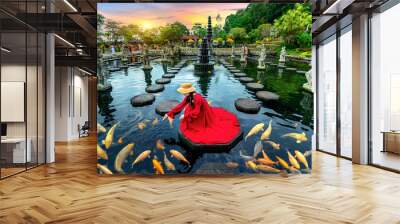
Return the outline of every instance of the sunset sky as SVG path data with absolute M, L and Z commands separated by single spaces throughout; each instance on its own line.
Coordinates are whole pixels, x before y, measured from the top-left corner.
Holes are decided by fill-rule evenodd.
M 211 16 L 214 24 L 216 23 L 215 19 L 218 14 L 222 17 L 222 25 L 226 17 L 240 9 L 243 9 L 247 7 L 248 3 L 98 3 L 98 12 L 103 15 L 108 19 L 111 19 L 126 24 L 136 24 L 145 29 L 147 29 L 160 26 L 177 21 L 181 22 L 189 28 L 195 23 L 207 24 L 207 17 Z

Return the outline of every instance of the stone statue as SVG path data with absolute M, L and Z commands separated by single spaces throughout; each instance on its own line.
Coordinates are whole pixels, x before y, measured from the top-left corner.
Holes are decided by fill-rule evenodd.
M 286 49 L 284 45 L 281 50 L 279 61 L 279 62 L 284 64 L 286 61 L 286 56 L 287 52 L 286 54 Z
M 231 51 L 231 58 L 234 58 L 235 56 L 234 51 L 234 47 L 232 44 Z
M 242 62 L 246 62 L 247 60 L 247 47 L 243 45 L 241 49 L 241 56 L 240 61 Z
M 143 53 L 143 66 L 142 68 L 145 72 L 146 70 L 148 71 L 152 70 L 152 66 L 150 64 L 149 53 L 147 48 L 144 48 Z
M 306 82 L 303 86 L 303 88 L 311 92 L 313 92 L 313 88 L 312 84 L 313 86 L 312 79 L 312 70 L 309 70 L 309 71 L 305 73 L 306 78 L 307 80 L 307 84 Z
M 265 69 L 265 65 L 266 53 L 266 49 L 264 44 L 262 44 L 261 49 L 260 56 L 259 54 L 258 64 L 257 68 L 261 70 Z

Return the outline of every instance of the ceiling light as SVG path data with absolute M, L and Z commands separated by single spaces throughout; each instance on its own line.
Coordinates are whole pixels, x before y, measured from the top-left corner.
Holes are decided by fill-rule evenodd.
M 0 48 L 2 52 L 3 51 L 7 53 L 10 53 L 12 51 L 6 48 L 2 47 Z
M 78 12 L 78 11 L 68 0 L 64 0 L 65 4 L 67 4 L 73 11 Z
M 56 34 L 53 35 L 68 45 L 74 48 L 75 48 L 75 45 L 74 45 L 70 42 L 60 36 Z

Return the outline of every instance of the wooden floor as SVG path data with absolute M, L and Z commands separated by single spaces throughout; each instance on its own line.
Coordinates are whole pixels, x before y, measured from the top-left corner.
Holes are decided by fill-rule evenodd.
M 95 138 L 87 138 L 79 142 L 57 145 L 57 163 L 37 168 L 0 181 L 0 223 L 167 223 L 310 223 L 368 223 L 379 224 L 400 223 L 400 175 L 372 167 L 353 165 L 348 161 L 320 153 L 314 153 L 314 168 L 312 174 L 287 177 L 276 175 L 262 175 L 231 177 L 168 177 L 158 178 L 123 176 L 101 177 L 96 174 Z

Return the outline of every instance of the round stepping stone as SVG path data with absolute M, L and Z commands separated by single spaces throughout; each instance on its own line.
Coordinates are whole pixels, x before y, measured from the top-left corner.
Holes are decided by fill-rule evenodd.
M 286 70 L 291 71 L 296 71 L 296 68 L 293 68 L 287 67 Z
M 259 91 L 256 93 L 256 97 L 265 102 L 267 101 L 274 100 L 279 100 L 279 95 L 275 93 L 267 91 Z
M 255 101 L 256 100 L 245 98 L 240 98 L 236 100 L 235 101 L 235 106 L 237 110 L 242 112 L 247 113 L 254 114 L 259 112 L 261 106 L 260 105 L 260 104 Z
M 254 81 L 254 79 L 249 77 L 243 77 L 239 78 L 239 81 L 245 83 L 249 83 Z
M 169 70 L 166 72 L 173 74 L 175 74 L 179 72 L 176 70 Z
M 156 113 L 162 116 L 163 116 L 170 111 L 177 105 L 179 104 L 179 101 L 175 100 L 167 100 L 158 104 L 155 109 Z
M 158 84 L 166 84 L 171 82 L 171 79 L 167 78 L 159 78 L 161 79 L 157 79 L 155 82 Z
M 166 78 L 170 79 L 176 77 L 174 76 L 176 75 L 172 74 L 167 73 L 167 74 L 162 75 L 162 78 Z
M 131 100 L 132 107 L 133 106 L 143 106 L 152 104 L 155 100 L 155 96 L 151 94 L 148 94 L 144 93 L 146 94 L 141 94 L 133 97 Z
M 257 83 L 247 83 L 246 86 L 249 90 L 256 91 L 262 90 L 264 89 L 264 85 Z
M 244 73 L 235 73 L 233 74 L 234 76 L 239 78 L 240 77 L 244 77 L 248 76 Z
M 146 87 L 145 91 L 149 93 L 155 93 L 160 92 L 164 90 L 164 85 L 160 84 L 154 84 L 152 85 L 151 85 L 147 87 Z
M 241 73 L 241 71 L 237 69 L 236 69 L 229 70 L 233 73 Z

